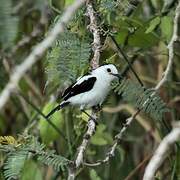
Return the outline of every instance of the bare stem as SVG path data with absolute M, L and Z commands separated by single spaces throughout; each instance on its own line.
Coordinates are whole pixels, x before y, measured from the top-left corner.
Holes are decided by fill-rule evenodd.
M 87 131 L 84 136 L 83 139 L 83 140 L 79 148 L 78 149 L 78 154 L 75 161 L 76 168 L 79 168 L 82 163 L 83 163 L 83 159 L 84 153 L 89 143 L 90 138 L 91 138 L 95 131 L 96 126 L 96 122 L 95 124 L 94 120 L 90 119 L 88 122 L 88 126 L 87 124 L 88 127 Z M 96 112 L 92 112 L 91 116 L 96 119 L 97 119 L 96 114 Z
M 150 161 L 145 170 L 145 174 L 144 175 L 143 180 L 153 180 L 154 178 L 154 176 L 157 170 L 160 166 L 164 160 L 167 156 L 168 153 L 167 152 L 172 145 L 177 141 L 180 139 L 180 122 L 176 124 L 176 128 L 175 126 L 172 131 L 164 138 L 155 152 L 153 156 Z
M 95 122 L 97 119 L 97 110 L 92 110 L 91 117 L 93 117 L 89 119 L 87 126 L 87 130 L 84 136 L 81 144 L 78 149 L 77 155 L 74 162 L 74 166 L 69 168 L 68 180 L 72 180 L 75 179 L 76 173 L 76 172 L 80 167 L 83 163 L 84 159 L 84 155 L 89 143 L 90 139 L 94 133 L 96 128 L 96 122 Z M 99 67 L 100 51 L 101 44 L 100 40 L 100 36 L 98 27 L 97 23 L 96 14 L 93 8 L 91 1 L 88 1 L 86 4 L 87 9 L 86 13 L 90 20 L 90 23 L 88 27 L 90 31 L 93 35 L 93 40 L 92 49 L 94 53 L 90 64 L 92 69 L 97 69 L 95 68 Z
M 90 20 L 90 23 L 88 27 L 90 31 L 91 33 L 92 31 L 93 37 L 93 44 L 92 42 L 93 46 L 92 49 L 94 53 L 94 55 L 91 61 L 91 67 L 92 69 L 96 69 L 99 65 L 100 53 L 101 44 L 100 39 L 100 34 L 97 22 L 97 19 L 95 14 L 96 14 L 93 8 L 92 3 L 88 2 L 90 3 L 87 3 L 87 13 L 86 13 Z
M 95 163 L 84 163 L 85 165 L 90 166 L 98 166 L 104 163 L 107 163 L 110 159 L 111 157 L 115 156 L 115 150 L 118 145 L 121 141 L 124 134 L 132 122 L 138 114 L 139 114 L 140 110 L 137 110 L 132 116 L 126 119 L 126 122 L 123 126 L 123 127 L 119 133 L 115 136 L 115 140 L 114 143 L 108 152 L 106 156 L 103 160 L 100 160 Z
M 163 139 L 158 148 L 155 152 L 148 165 L 146 168 L 143 180 L 153 180 L 154 178 L 154 176 L 157 170 L 160 166 L 166 157 L 167 153 L 167 152 L 169 149 L 170 145 L 174 144 L 176 141 L 180 139 L 180 122 L 167 136 Z M 159 90 L 162 85 L 168 80 L 168 77 L 172 68 L 174 56 L 174 45 L 175 43 L 178 39 L 178 27 L 180 16 L 180 0 L 175 11 L 174 24 L 174 28 L 172 37 L 167 47 L 169 51 L 169 57 L 167 66 L 163 77 L 156 86 L 155 89 L 155 90 Z
M 163 77 L 156 86 L 155 89 L 155 90 L 159 90 L 162 85 L 167 81 L 168 81 L 168 79 L 170 72 L 172 68 L 174 56 L 174 44 L 178 39 L 178 23 L 180 16 L 180 0 L 179 2 L 175 12 L 174 24 L 174 28 L 172 37 L 167 47 L 169 52 L 169 56 L 168 63 L 166 69 L 163 74 Z

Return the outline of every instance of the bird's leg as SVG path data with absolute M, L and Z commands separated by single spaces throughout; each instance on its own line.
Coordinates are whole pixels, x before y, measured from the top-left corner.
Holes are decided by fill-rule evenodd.
M 97 120 L 86 112 L 84 109 L 81 109 L 81 112 L 85 113 L 85 114 L 97 124 L 98 124 Z

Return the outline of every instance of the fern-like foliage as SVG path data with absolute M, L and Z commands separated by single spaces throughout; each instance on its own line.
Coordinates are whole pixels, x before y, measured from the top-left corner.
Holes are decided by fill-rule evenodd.
M 15 38 L 17 33 L 18 21 L 17 17 L 11 15 L 12 11 L 12 1 L 10 0 L 1 0 L 0 7 L 0 39 L 0 43 L 2 47 L 6 48 L 12 45 L 13 42 Z
M 47 65 L 46 70 L 48 77 L 48 82 L 58 83 L 59 84 L 68 79 L 73 80 L 75 79 L 77 75 L 81 73 L 80 70 L 81 70 L 88 64 L 88 60 L 90 55 L 90 45 L 86 41 L 82 40 L 79 39 L 76 34 L 68 32 L 67 32 L 62 35 L 59 38 L 49 52 L 48 51 L 47 58 Z
M 20 175 L 21 177 L 21 172 L 23 168 L 26 161 L 27 160 L 33 157 L 36 157 L 38 161 L 46 165 L 51 166 L 56 170 L 60 170 L 60 169 L 64 170 L 64 169 L 68 164 L 69 162 L 70 161 L 60 155 L 55 154 L 55 151 L 45 149 L 45 145 L 38 142 L 36 138 L 32 137 L 31 136 L 31 140 L 27 140 L 29 141 L 24 144 L 19 145 L 21 146 L 15 147 L 10 144 L 8 145 L 0 145 L 0 151 L 8 152 L 6 161 L 4 164 L 4 171 L 3 173 L 5 177 L 7 180 L 14 179 L 19 179 Z
M 58 170 L 62 169 L 63 170 L 68 164 L 68 163 L 67 159 L 59 155 L 56 155 L 54 151 L 49 151 L 48 153 L 46 152 L 40 151 L 42 152 L 38 152 L 38 161 L 39 161 L 49 166 L 53 166 L 54 169 L 58 171 Z
M 140 84 L 133 81 L 129 79 L 124 79 L 119 83 L 115 83 L 113 84 L 113 88 L 115 92 L 121 95 L 124 100 L 130 103 L 137 108 L 150 115 L 153 119 L 162 120 L 164 112 L 166 112 L 169 110 L 166 106 L 166 105 L 157 93 L 152 89 L 146 89 L 146 88 L 141 86 Z
M 7 160 L 4 165 L 4 175 L 7 180 L 16 179 L 18 179 L 21 171 L 23 167 L 28 154 L 28 151 L 22 150 L 18 151 L 16 151 L 12 153 L 9 153 L 8 156 Z

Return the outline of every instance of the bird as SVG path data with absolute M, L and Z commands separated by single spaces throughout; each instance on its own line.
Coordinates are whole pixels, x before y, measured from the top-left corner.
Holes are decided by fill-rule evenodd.
M 102 104 L 106 98 L 111 88 L 111 82 L 116 79 L 121 77 L 115 65 L 111 64 L 104 64 L 106 65 L 102 65 L 88 73 L 80 77 L 71 85 L 66 89 L 62 95 L 63 101 L 57 106 L 47 114 L 46 118 L 48 118 L 57 111 L 67 106 L 67 105 L 78 106 L 80 107 L 80 110 L 90 117 L 91 117 L 85 110 L 85 109 L 97 107 L 101 107 Z

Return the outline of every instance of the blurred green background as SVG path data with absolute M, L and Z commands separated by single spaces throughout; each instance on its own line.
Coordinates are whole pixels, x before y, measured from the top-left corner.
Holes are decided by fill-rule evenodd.
M 63 33 L 46 53 L 25 75 L 21 80 L 17 89 L 13 93 L 6 105 L 0 113 L 0 136 L 13 136 L 21 145 L 28 139 L 35 139 L 39 142 L 45 144 L 47 149 L 53 149 L 55 153 L 71 160 L 74 159 L 87 127 L 87 117 L 80 112 L 78 108 L 72 107 L 66 108 L 56 113 L 51 117 L 51 121 L 61 130 L 67 140 L 53 129 L 36 110 L 39 109 L 46 115 L 57 103 L 61 101 L 61 93 L 79 76 L 89 71 L 89 63 L 92 56 L 92 46 L 93 38 L 92 33 L 88 31 L 89 19 L 85 14 L 86 8 L 82 7 L 75 15 L 71 21 L 66 27 L 65 33 Z M 177 4 L 177 0 L 138 0 L 123 0 L 119 1 L 107 0 L 98 0 L 93 3 L 97 13 L 98 23 L 101 34 L 101 42 L 102 46 L 100 64 L 107 63 L 114 63 L 118 68 L 120 72 L 127 65 L 123 58 L 118 56 L 114 45 L 108 34 L 109 32 L 114 37 L 125 53 L 129 58 L 134 60 L 133 67 L 147 88 L 153 88 L 161 78 L 163 72 L 167 65 L 168 57 L 167 45 L 171 38 L 173 30 L 173 23 L 175 8 Z M 62 14 L 64 9 L 74 1 L 72 0 L 36 0 L 32 1 L 24 0 L 0 0 L 0 90 L 1 92 L 7 83 L 12 72 L 16 65 L 20 64 L 31 51 L 35 45 L 46 37 L 48 30 L 52 28 Z M 137 180 L 142 179 L 145 167 L 155 148 L 168 131 L 162 123 L 146 114 L 140 113 L 128 129 L 121 143 L 115 151 L 115 156 L 111 158 L 110 162 L 97 167 L 88 167 L 84 166 L 78 171 L 77 179 L 104 180 Z M 128 117 L 136 111 L 135 107 L 130 103 L 122 100 L 121 96 L 111 91 L 100 113 L 99 122 L 95 133 L 86 152 L 85 159 L 86 162 L 95 162 L 105 157 L 107 152 L 113 143 L 114 136 L 119 132 Z M 170 129 L 171 123 L 178 120 L 180 111 L 179 107 L 180 103 L 179 85 L 180 69 L 180 64 L 179 43 L 174 46 L 175 54 L 174 63 L 168 81 L 158 92 L 170 110 L 166 115 L 164 119 Z M 67 168 L 56 171 L 50 166 L 44 165 L 38 161 L 36 157 L 31 158 L 27 158 L 20 172 L 16 179 L 28 180 L 32 179 L 36 180 L 67 179 Z M 168 180 L 175 180 L 180 178 L 180 155 L 179 151 L 173 150 L 157 174 L 157 179 Z M 0 179 L 4 180 L 4 166 L 9 154 L 6 152 L 0 151 L 0 170 L 1 174 Z M 137 81 L 130 70 L 126 76 L 134 81 Z M 105 26 L 110 30 L 106 31 Z

